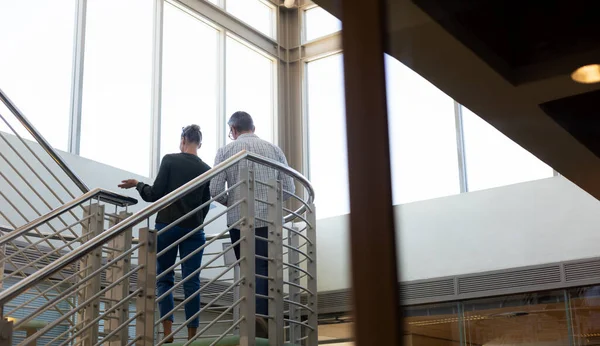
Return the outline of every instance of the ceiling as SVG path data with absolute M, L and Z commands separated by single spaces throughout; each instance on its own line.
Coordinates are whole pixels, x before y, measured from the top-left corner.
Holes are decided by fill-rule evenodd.
M 594 196 L 600 199 L 600 135 L 597 124 L 598 108 L 591 100 L 598 100 L 598 93 L 584 94 L 600 90 L 600 84 L 585 85 L 573 82 L 569 74 L 580 66 L 592 63 L 600 63 L 600 21 L 596 18 L 600 10 L 600 2 L 592 0 L 530 2 L 514 0 L 387 0 L 387 25 L 388 53 L 398 59 L 552 167 L 561 174 Z M 339 0 L 315 0 L 319 5 L 340 18 Z

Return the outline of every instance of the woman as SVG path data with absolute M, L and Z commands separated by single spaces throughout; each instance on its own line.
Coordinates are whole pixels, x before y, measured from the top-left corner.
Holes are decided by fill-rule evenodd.
M 198 125 L 191 125 L 182 129 L 180 144 L 181 153 L 166 155 L 163 159 L 157 176 L 153 185 L 148 185 L 133 179 L 124 180 L 118 187 L 126 189 L 136 187 L 142 199 L 147 202 L 154 202 L 209 170 L 209 166 L 198 157 L 198 151 L 202 143 L 202 134 Z M 156 230 L 159 231 L 203 204 L 210 200 L 209 181 L 204 184 L 159 212 L 156 218 Z M 158 236 L 157 243 L 157 254 L 172 244 L 202 225 L 209 210 L 208 205 L 179 222 L 173 227 Z M 157 258 L 157 274 L 160 274 L 175 264 L 178 250 L 182 259 L 189 255 L 194 251 L 205 244 L 205 237 L 203 229 L 199 229 L 191 236 Z M 172 293 L 158 303 L 161 317 L 170 315 L 163 323 L 165 337 L 169 336 L 172 332 L 174 301 Z M 184 280 L 200 267 L 203 250 L 189 257 L 181 266 Z M 174 272 L 170 271 L 157 281 L 157 296 L 161 296 L 174 286 Z M 200 287 L 199 271 L 183 283 L 184 292 L 186 299 L 198 291 Z M 200 297 L 197 293 L 185 306 L 186 321 L 193 317 L 200 309 Z M 188 324 L 188 340 L 196 334 L 199 323 L 199 318 L 195 317 Z M 172 343 L 174 337 L 170 337 L 167 342 Z

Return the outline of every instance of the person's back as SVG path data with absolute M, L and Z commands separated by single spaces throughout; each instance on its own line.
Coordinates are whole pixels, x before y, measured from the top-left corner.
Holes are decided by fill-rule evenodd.
M 228 123 L 230 127 L 230 138 L 234 141 L 218 151 L 215 161 L 215 166 L 244 150 L 273 160 L 287 166 L 287 161 L 281 149 L 274 145 L 261 139 L 254 134 L 255 128 L 252 118 L 247 112 L 236 112 L 231 117 Z M 244 161 L 220 173 L 211 180 L 210 191 L 213 197 L 221 196 L 215 201 L 227 206 L 232 206 L 235 202 L 240 200 L 240 188 L 235 188 L 233 192 L 223 193 L 227 185 L 231 187 L 240 182 L 240 169 L 246 166 L 253 171 L 256 182 L 269 183 L 269 181 L 275 179 L 283 182 L 284 199 L 295 192 L 292 178 L 278 170 L 254 162 Z M 255 250 L 256 290 L 257 294 L 256 305 L 256 313 L 262 315 L 268 315 L 268 301 L 263 297 L 268 295 L 268 282 L 264 279 L 268 274 L 268 262 L 263 258 L 268 257 L 268 248 L 264 239 L 268 238 L 268 225 L 263 221 L 255 219 L 255 226 L 252 230 L 255 236 Z M 267 187 L 259 183 L 255 183 L 254 198 L 264 201 L 255 203 L 255 216 L 267 221 L 267 206 L 264 202 L 268 200 L 268 192 Z M 256 337 L 268 337 L 268 329 L 264 318 L 258 317 L 256 321 Z M 228 225 L 231 226 L 237 223 L 241 218 L 239 205 L 228 211 Z M 230 231 L 231 244 L 239 244 L 241 230 L 233 227 Z M 233 249 L 238 260 L 240 259 L 240 246 L 236 245 Z
M 148 186 L 139 188 L 141 197 L 148 202 L 152 202 L 172 192 L 192 180 L 210 170 L 210 167 L 197 156 L 189 153 L 179 153 L 166 155 L 161 163 L 161 167 L 167 175 L 163 177 L 159 174 L 152 188 Z M 168 224 L 180 218 L 209 200 L 209 186 L 205 184 L 196 189 L 158 213 L 156 222 L 161 223 Z M 193 229 L 202 224 L 209 210 L 209 206 L 206 206 L 192 216 L 182 220 L 179 226 L 186 228 Z M 164 183 L 164 188 L 160 185 Z
M 240 152 L 245 150 L 281 163 L 287 166 L 287 161 L 283 153 L 280 148 L 266 141 L 261 139 L 255 134 L 248 133 L 239 135 L 235 141 L 220 149 L 217 153 L 215 165 L 226 160 Z M 281 180 L 283 184 L 283 188 L 287 195 L 295 193 L 292 178 L 281 173 L 277 170 L 263 165 L 250 162 L 242 162 L 226 170 L 225 176 L 217 177 L 212 181 L 216 182 L 210 187 L 213 193 L 212 186 L 219 186 L 219 178 L 226 180 L 228 185 L 232 186 L 236 184 L 240 181 L 240 168 L 247 166 L 253 170 L 256 180 L 266 183 L 273 179 Z M 240 189 L 238 187 L 227 199 L 221 198 L 216 200 L 225 205 L 231 205 L 240 199 Z M 267 219 L 267 205 L 263 203 L 255 203 L 255 215 L 263 219 Z M 267 187 L 262 184 L 256 184 L 256 198 L 267 200 Z M 236 222 L 239 218 L 239 206 L 228 212 L 228 224 L 230 225 Z M 256 227 L 262 227 L 267 225 L 264 222 L 257 220 Z
M 172 292 L 175 280 L 174 269 L 178 252 L 180 252 L 183 288 L 186 299 L 185 312 L 188 330 L 188 339 L 192 339 L 196 334 L 199 323 L 200 297 L 199 292 L 200 286 L 199 271 L 203 254 L 203 247 L 206 241 L 204 231 L 201 227 L 210 208 L 210 196 L 209 183 L 207 182 L 158 212 L 155 225 L 157 233 L 157 295 L 164 296 L 158 303 L 163 326 L 165 342 L 170 343 L 174 341 L 172 333 L 174 300 Z M 144 201 L 154 202 L 208 171 L 211 168 L 198 157 L 198 151 L 202 143 L 202 133 L 198 125 L 190 125 L 182 129 L 180 141 L 180 153 L 166 155 L 163 159 L 153 186 L 133 179 L 123 180 L 119 187 L 127 189 L 135 187 Z M 204 204 L 208 204 L 198 211 L 192 212 Z M 185 219 L 179 219 L 189 214 Z

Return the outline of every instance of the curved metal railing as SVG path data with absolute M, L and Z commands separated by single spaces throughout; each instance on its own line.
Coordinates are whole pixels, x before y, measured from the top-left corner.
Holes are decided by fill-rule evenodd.
M 40 132 L 36 130 L 32 123 L 27 119 L 10 98 L 0 89 L 0 99 L 6 106 L 9 110 L 22 125 L 26 130 L 38 143 L 49 156 L 79 189 L 83 193 L 89 192 L 90 190 L 86 185 L 68 165 L 40 133 Z M 8 122 L 4 119 L 7 126 Z
M 296 171 L 275 161 L 247 152 L 241 152 L 150 205 L 129 216 L 125 215 L 106 230 L 89 236 L 79 247 L 63 255 L 0 293 L 0 305 L 9 318 L 5 307 L 36 289 L 39 293 L 28 300 L 53 292 L 42 305 L 15 321 L 15 330 L 35 321 L 37 317 L 63 304 L 68 311 L 23 340 L 23 344 L 36 341 L 65 345 L 88 337 L 92 346 L 118 339 L 141 345 L 166 343 L 168 338 L 178 338 L 178 333 L 196 317 L 202 316 L 198 332 L 193 339 L 215 339 L 214 343 L 226 337 L 253 337 L 255 333 L 254 317 L 262 317 L 268 322 L 270 344 L 282 344 L 284 339 L 293 344 L 316 345 L 317 321 L 316 296 L 316 236 L 315 232 L 314 191 L 309 181 Z M 214 226 L 218 220 L 233 208 L 239 207 L 242 211 L 238 220 L 218 233 L 207 237 L 208 241 L 164 272 L 156 274 L 156 260 L 186 239 L 179 239 L 166 249 L 156 252 L 156 238 L 178 224 L 185 216 L 157 232 L 150 231 L 150 220 L 156 213 L 229 169 L 241 169 L 240 182 L 228 188 L 220 195 L 242 189 L 241 198 L 205 221 L 189 233 L 203 232 L 204 228 Z M 193 274 L 203 273 L 202 286 L 193 295 L 203 297 L 203 308 L 182 324 L 175 325 L 172 334 L 160 336 L 160 325 L 168 315 L 154 320 L 155 305 L 171 293 L 178 293 L 190 277 L 181 277 L 176 268 L 201 251 L 205 252 L 202 264 Z M 255 178 L 252 165 L 238 165 L 243 162 L 252 162 L 283 173 L 291 177 L 304 188 L 304 198 L 283 189 L 280 180 L 262 181 Z M 154 297 L 154 281 L 172 270 L 176 272 L 176 283 L 169 292 Z M 89 221 L 92 225 L 105 216 L 95 203 L 89 206 Z M 257 314 L 252 303 L 256 299 L 268 300 L 269 314 Z M 269 294 L 263 295 L 254 292 L 254 281 L 263 279 L 269 283 Z M 257 258 L 268 262 L 268 274 L 254 273 L 254 262 Z M 194 297 L 186 297 L 168 313 L 181 318 L 183 306 Z M 222 242 L 233 228 L 241 229 L 241 239 L 228 243 Z M 253 225 L 260 220 L 269 230 L 265 236 L 254 234 Z M 254 242 L 268 244 L 268 254 L 258 255 L 254 250 Z M 301 205 L 293 210 L 284 206 L 284 194 Z M 255 204 L 268 205 L 268 215 L 255 215 Z M 70 209 L 66 206 L 38 222 L 46 222 Z M 139 240 L 133 240 L 132 231 L 137 225 L 146 225 L 139 232 Z M 235 260 L 231 258 L 235 246 L 241 247 L 241 256 Z M 196 212 L 220 198 L 216 196 L 190 213 Z M 8 234 L 0 237 L 0 246 L 13 238 Z M 40 283 L 53 282 L 56 278 L 62 280 L 40 289 Z M 267 191 L 265 196 L 257 196 L 259 186 Z M 29 231 L 23 227 L 15 231 L 21 234 Z M 135 304 L 135 313 L 129 312 L 131 304 Z M 127 330 L 136 327 L 133 335 Z M 53 291 L 61 285 L 61 291 Z

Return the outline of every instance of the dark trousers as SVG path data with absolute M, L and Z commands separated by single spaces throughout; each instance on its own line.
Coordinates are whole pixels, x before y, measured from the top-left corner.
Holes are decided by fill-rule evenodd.
M 157 274 L 161 274 L 176 263 L 178 250 L 182 259 L 191 254 L 192 252 L 205 244 L 205 235 L 202 229 L 158 258 L 157 259 Z M 158 236 L 157 243 L 157 254 L 193 230 L 176 226 Z M 195 271 L 200 268 L 203 254 L 203 249 L 181 264 L 183 280 L 185 279 Z M 174 286 L 175 277 L 173 269 L 156 282 L 157 296 L 161 296 Z M 190 297 L 200 289 L 200 272 L 196 273 L 183 284 L 183 289 L 185 298 Z M 191 319 L 200 309 L 200 295 L 198 294 L 185 305 L 185 311 L 186 319 Z M 174 308 L 174 299 L 172 293 L 158 303 L 161 317 L 171 313 Z M 199 325 L 199 318 L 197 316 L 191 320 L 187 326 L 189 328 L 197 328 Z M 159 231 L 168 225 L 157 223 L 155 228 Z M 173 313 L 167 319 L 173 321 Z
M 268 261 L 262 259 L 256 258 L 255 263 L 255 270 L 256 274 L 268 277 Z M 256 238 L 255 241 L 255 252 L 258 256 L 268 257 L 268 246 L 267 242 Z M 264 296 L 268 296 L 268 281 L 267 279 L 256 277 L 256 293 Z M 268 301 L 266 298 L 256 297 L 256 314 L 268 315 Z M 255 229 L 255 234 L 260 237 L 268 238 L 268 227 L 260 227 Z M 240 239 L 240 230 L 236 229 L 232 229 L 230 232 L 230 237 L 233 244 Z M 240 260 L 240 247 L 238 245 L 233 248 L 237 259 Z

